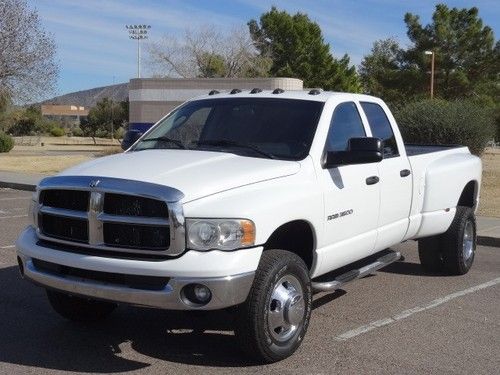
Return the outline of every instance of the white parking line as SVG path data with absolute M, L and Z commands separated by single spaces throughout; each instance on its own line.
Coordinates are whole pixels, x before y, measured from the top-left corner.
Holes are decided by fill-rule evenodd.
M 381 327 L 398 322 L 411 316 L 416 313 L 428 310 L 436 307 L 457 298 L 495 285 L 500 284 L 500 278 L 496 278 L 488 282 L 460 291 L 448 295 L 434 300 L 427 304 L 408 309 L 390 317 L 375 321 L 346 332 L 334 338 L 339 341 L 344 341 L 355 337 Z
M 9 197 L 5 198 L 0 198 L 0 201 L 4 201 L 19 200 L 25 200 L 29 198 L 30 197 Z
M 10 245 L 6 246 L 0 246 L 0 249 L 8 249 L 15 248 L 15 245 Z
M 0 219 L 4 219 L 19 218 L 26 217 L 29 215 L 14 215 L 12 216 L 0 216 Z

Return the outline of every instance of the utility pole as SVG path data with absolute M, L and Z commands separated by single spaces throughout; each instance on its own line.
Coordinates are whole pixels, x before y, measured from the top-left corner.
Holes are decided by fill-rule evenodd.
M 427 55 L 431 55 L 431 72 L 430 91 L 430 98 L 433 99 L 434 95 L 434 76 L 435 58 L 435 52 L 433 51 L 425 51 L 424 53 Z
M 137 41 L 137 78 L 141 78 L 141 66 L 140 68 L 141 54 L 140 41 L 144 39 L 148 39 L 148 33 L 151 28 L 151 25 L 137 25 L 126 25 L 125 26 L 129 33 L 129 38 Z

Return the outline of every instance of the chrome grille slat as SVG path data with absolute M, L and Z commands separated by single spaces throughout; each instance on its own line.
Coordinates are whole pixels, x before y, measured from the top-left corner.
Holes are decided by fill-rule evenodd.
M 55 208 L 48 206 L 41 206 L 40 211 L 40 212 L 44 214 L 48 214 L 52 215 L 72 218 L 79 219 L 87 219 L 87 212 L 85 211 L 78 211 L 60 208 Z
M 99 221 L 98 216 L 103 212 L 104 193 L 99 191 L 92 191 L 90 195 L 90 199 L 88 216 L 89 228 L 89 245 L 100 245 L 104 244 L 103 223 Z
M 98 215 L 97 219 L 102 222 L 116 223 L 129 224 L 141 225 L 164 226 L 169 226 L 170 224 L 169 220 L 167 219 L 149 217 L 131 216 L 110 215 L 108 214 L 102 213 Z
M 40 239 L 61 244 L 97 250 L 102 250 L 125 254 L 138 254 L 163 255 L 167 256 L 181 254 L 185 249 L 185 238 L 184 219 L 181 201 L 183 194 L 177 190 L 169 187 L 144 182 L 103 177 L 83 176 L 56 176 L 42 180 L 37 191 L 39 197 L 42 192 L 53 190 L 73 190 L 85 192 L 89 195 L 88 211 L 83 211 L 39 205 L 37 214 L 46 214 L 71 219 L 85 220 L 88 224 L 88 242 L 80 242 L 65 238 L 54 237 L 43 232 L 42 228 L 37 228 L 37 233 Z M 169 217 L 158 217 L 160 212 L 150 211 L 154 216 L 117 215 L 104 212 L 106 194 L 118 194 L 132 199 L 139 197 L 149 200 L 157 200 L 161 204 L 166 204 L 166 209 L 162 213 Z M 141 241 L 137 242 L 134 238 L 133 247 L 123 241 L 123 245 L 109 243 L 105 243 L 116 234 L 105 229 L 104 223 L 109 223 L 108 228 L 113 228 L 110 224 L 123 225 L 140 228 L 165 228 L 167 239 L 162 236 L 161 245 L 158 249 L 151 248 L 151 239 L 148 246 L 141 246 Z M 143 237 L 147 244 L 148 237 Z M 133 202 L 141 202 L 136 198 Z

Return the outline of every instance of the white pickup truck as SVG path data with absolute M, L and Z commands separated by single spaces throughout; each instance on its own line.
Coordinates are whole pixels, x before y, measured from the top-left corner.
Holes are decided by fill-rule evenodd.
M 303 340 L 310 320 L 312 296 L 315 291 L 334 291 L 350 280 L 362 277 L 400 258 L 400 253 L 386 249 L 405 240 L 419 239 L 419 255 L 424 270 L 462 275 L 470 269 L 475 255 L 476 225 L 475 218 L 481 179 L 481 161 L 462 146 L 420 146 L 404 144 L 395 120 L 383 101 L 372 96 L 318 91 L 291 92 L 236 89 L 226 93 L 212 92 L 206 96 L 188 101 L 163 118 L 124 153 L 96 159 L 42 180 L 33 196 L 30 212 L 31 223 L 16 240 L 19 266 L 22 276 L 47 289 L 48 298 L 55 310 L 67 319 L 85 321 L 103 318 L 121 303 L 176 310 L 207 310 L 228 308 L 235 313 L 235 332 L 243 351 L 263 362 L 273 362 L 291 355 Z

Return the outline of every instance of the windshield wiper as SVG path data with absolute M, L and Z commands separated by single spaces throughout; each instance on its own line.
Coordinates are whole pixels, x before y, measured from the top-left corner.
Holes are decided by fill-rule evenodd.
M 259 154 L 271 159 L 275 159 L 275 156 L 272 154 L 262 150 L 256 146 L 248 143 L 240 143 L 235 141 L 220 139 L 222 140 L 217 140 L 202 140 L 192 142 L 198 145 L 221 146 L 230 146 L 249 149 Z
M 162 136 L 153 138 L 146 139 L 142 139 L 141 142 L 154 141 L 160 141 L 172 143 L 178 146 L 183 149 L 186 149 L 186 147 L 183 143 L 178 140 L 173 139 L 165 136 Z

